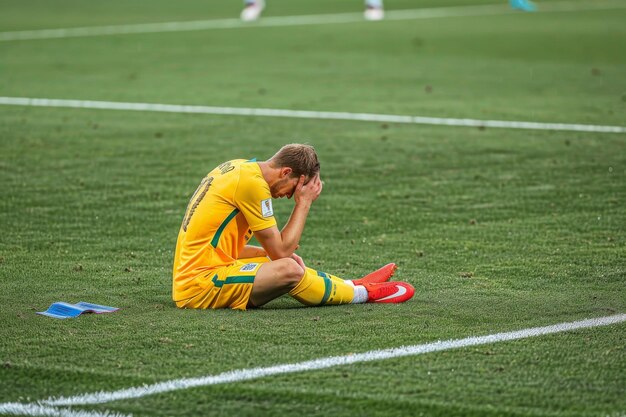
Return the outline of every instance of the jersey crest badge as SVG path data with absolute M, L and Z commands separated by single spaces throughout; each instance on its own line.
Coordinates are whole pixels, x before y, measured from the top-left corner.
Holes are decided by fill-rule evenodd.
M 270 199 L 266 199 L 261 201 L 261 208 L 262 216 L 265 218 L 273 216 L 273 210 L 271 198 Z
M 259 264 L 257 263 L 250 263 L 243 265 L 240 270 L 241 272 L 245 272 L 254 271 Z

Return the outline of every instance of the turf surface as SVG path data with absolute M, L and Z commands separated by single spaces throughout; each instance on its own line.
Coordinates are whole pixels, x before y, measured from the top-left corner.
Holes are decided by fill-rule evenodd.
M 492 333 L 626 312 L 626 135 L 417 126 L 374 123 L 142 113 L 1 106 L 0 111 L 0 361 L 0 402 L 28 402 L 56 396 L 123 388 L 172 379 Z M 0 43 L 0 96 L 40 97 L 364 112 L 487 119 L 625 125 L 626 89 L 626 10 L 546 13 L 391 22 L 223 30 Z M 626 328 L 624 324 L 552 336 L 190 390 L 79 408 L 144 416 L 229 415 L 623 416 L 626 411 Z M 346 277 L 358 276 L 392 260 L 400 266 L 397 277 L 416 286 L 416 296 L 406 304 L 303 308 L 287 297 L 254 312 L 176 310 L 170 300 L 171 266 L 176 236 L 189 197 L 205 173 L 228 158 L 266 158 L 282 144 L 294 141 L 312 143 L 320 154 L 325 187 L 308 220 L 300 253 L 310 266 Z M 231 17 L 238 14 L 238 2 L 105 2 L 107 3 L 1 1 L 0 31 Z M 83 300 L 122 308 L 113 314 L 58 321 L 33 314 L 60 300 L 75 302 Z M 267 15 L 313 14 L 358 11 L 354 2 L 273 1 Z M 389 9 L 487 3 L 464 1 L 388 1 Z M 274 204 L 280 224 L 287 220 L 292 202 L 280 201 Z

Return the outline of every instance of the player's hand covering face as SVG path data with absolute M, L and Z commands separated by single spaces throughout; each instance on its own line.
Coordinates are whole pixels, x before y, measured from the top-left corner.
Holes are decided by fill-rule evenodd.
M 316 200 L 321 193 L 323 185 L 319 173 L 315 177 L 311 178 L 307 183 L 306 178 L 303 174 L 300 178 L 298 182 L 293 193 L 296 204 L 300 202 L 312 202 Z

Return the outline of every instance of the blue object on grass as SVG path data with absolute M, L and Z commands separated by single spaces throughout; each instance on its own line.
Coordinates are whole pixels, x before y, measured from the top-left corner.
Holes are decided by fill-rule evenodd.
M 37 314 L 59 319 L 73 318 L 83 313 L 92 313 L 99 314 L 117 311 L 119 308 L 112 307 L 94 304 L 81 301 L 81 302 L 74 304 L 63 302 L 55 302 L 45 312 L 37 312 Z
M 520 10 L 528 12 L 532 12 L 536 11 L 536 7 L 532 1 L 528 0 L 509 0 L 509 2 L 510 6 L 514 9 Z

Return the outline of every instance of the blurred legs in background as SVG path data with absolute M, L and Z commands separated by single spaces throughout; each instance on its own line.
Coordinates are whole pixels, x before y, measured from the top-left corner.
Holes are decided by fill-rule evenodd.
M 244 8 L 242 11 L 240 16 L 242 21 L 249 22 L 258 20 L 265 6 L 265 0 L 244 0 Z M 365 0 L 365 9 L 364 16 L 366 20 L 375 21 L 384 19 L 383 0 Z
M 372 21 L 382 20 L 384 17 L 383 0 L 366 0 L 365 4 L 366 8 L 364 14 L 365 19 Z
M 248 22 L 257 20 L 260 17 L 261 13 L 265 7 L 265 0 L 244 0 L 244 8 L 242 11 L 240 16 L 242 21 Z

